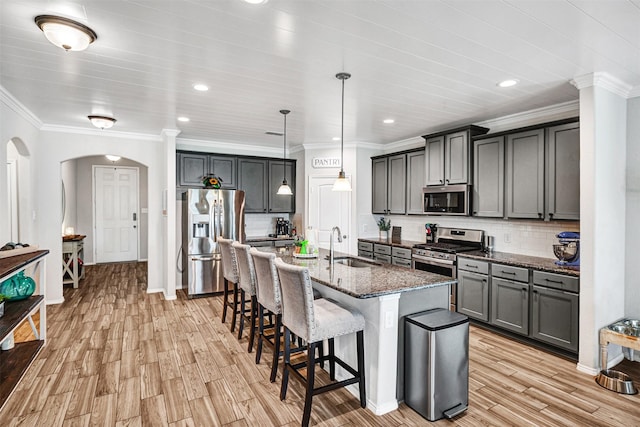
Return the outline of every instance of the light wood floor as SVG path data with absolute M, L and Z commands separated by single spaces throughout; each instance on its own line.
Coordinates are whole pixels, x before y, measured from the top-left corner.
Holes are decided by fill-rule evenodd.
M 146 294 L 146 263 L 127 263 L 87 267 L 87 274 L 79 289 L 64 288 L 64 304 L 47 307 L 48 342 L 0 414 L 0 426 L 157 426 L 299 426 L 303 404 L 302 387 L 292 379 L 286 402 L 278 399 L 280 374 L 275 384 L 268 381 L 270 350 L 265 348 L 262 364 L 255 366 L 254 355 L 246 352 L 246 337 L 239 342 L 220 321 L 221 297 L 187 300 L 181 293 L 177 301 L 165 301 L 160 294 Z M 432 424 L 443 426 L 516 426 L 534 425 L 567 426 L 640 426 L 640 397 L 620 395 L 600 388 L 592 377 L 577 372 L 573 363 L 472 326 L 470 337 L 470 409 L 452 422 L 441 420 Z M 403 404 L 397 411 L 378 417 L 359 407 L 357 400 L 344 389 L 314 397 L 311 424 L 326 426 L 413 426 L 430 424 Z M 626 371 L 640 378 L 639 363 L 625 362 Z

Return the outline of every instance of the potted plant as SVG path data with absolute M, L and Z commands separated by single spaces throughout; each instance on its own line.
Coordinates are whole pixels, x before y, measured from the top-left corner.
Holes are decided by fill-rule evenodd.
M 2 294 L 0 294 L 0 316 L 1 318 L 4 314 L 4 308 L 5 300 L 8 300 L 8 297 Z
M 390 220 L 383 218 L 385 217 L 380 217 L 380 218 L 377 222 L 377 223 L 379 230 L 379 237 L 382 241 L 383 231 L 386 232 L 386 238 L 388 241 L 389 237 L 389 231 L 391 227 L 390 222 Z

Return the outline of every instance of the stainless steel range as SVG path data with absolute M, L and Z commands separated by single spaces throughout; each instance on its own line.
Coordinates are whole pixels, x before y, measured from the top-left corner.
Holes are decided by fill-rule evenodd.
M 456 278 L 457 253 L 466 251 L 481 250 L 483 246 L 484 236 L 484 231 L 482 230 L 439 227 L 436 234 L 435 242 L 429 242 L 424 244 L 414 245 L 412 252 L 412 267 L 416 269 L 440 274 L 454 278 Z M 450 310 L 456 312 L 457 286 L 451 286 Z

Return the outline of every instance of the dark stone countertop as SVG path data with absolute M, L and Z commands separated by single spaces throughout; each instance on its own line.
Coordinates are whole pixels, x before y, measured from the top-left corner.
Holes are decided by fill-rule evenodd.
M 420 241 L 402 240 L 399 242 L 392 242 L 391 239 L 367 238 L 358 238 L 358 241 L 369 242 L 369 243 L 389 245 L 393 247 L 400 247 L 410 249 L 414 246 L 418 244 L 424 244 L 424 241 Z
M 533 269 L 542 271 L 579 277 L 580 275 L 579 267 L 568 267 L 555 264 L 555 259 L 546 258 L 500 252 L 493 252 L 490 254 L 480 251 L 459 253 L 458 256 L 463 257 L 514 266 Z
M 259 236 L 257 237 L 248 237 L 245 242 L 248 243 L 254 242 L 269 241 L 292 240 L 295 240 L 295 237 L 291 236 L 292 237 L 275 237 L 263 236 Z
M 288 248 L 277 248 L 261 247 L 257 250 L 274 252 L 282 259 L 289 264 L 307 267 L 313 280 L 353 297 L 363 299 L 433 287 L 444 286 L 457 283 L 455 279 L 441 275 L 402 267 L 336 252 L 334 257 L 350 257 L 371 265 L 367 267 L 351 267 L 335 262 L 332 269 L 328 259 L 329 251 L 324 249 L 320 250 L 317 258 L 295 258 Z

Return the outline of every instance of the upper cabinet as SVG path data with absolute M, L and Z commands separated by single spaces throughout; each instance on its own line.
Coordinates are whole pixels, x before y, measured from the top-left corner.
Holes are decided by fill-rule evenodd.
M 472 137 L 487 133 L 490 129 L 473 125 L 435 134 L 424 135 L 426 142 L 425 148 L 426 160 L 426 184 L 429 186 L 437 186 L 453 184 L 465 184 L 469 182 L 470 175 L 471 161 L 469 154 L 469 145 Z
M 240 158 L 238 162 L 238 187 L 245 192 L 245 213 L 267 213 L 268 209 L 268 160 L 249 158 Z
M 423 149 L 415 150 L 372 158 L 372 214 L 422 214 L 422 188 L 425 182 L 424 159 L 425 153 Z
M 236 164 L 237 160 L 235 156 L 226 156 L 203 153 L 187 152 L 178 152 L 176 168 L 177 174 L 177 185 L 180 187 L 204 187 L 203 180 L 204 176 L 213 175 L 220 177 L 222 180 L 222 188 L 229 189 L 235 189 L 237 184 L 236 179 Z
M 544 215 L 544 129 L 540 129 L 512 134 L 506 136 L 506 213 L 509 218 L 535 218 L 542 219 Z
M 477 137 L 473 140 L 474 163 L 473 204 L 473 216 L 492 217 L 538 219 L 552 220 L 556 219 L 579 220 L 580 208 L 580 172 L 579 163 L 580 155 L 579 124 L 574 118 L 520 129 Z
M 547 217 L 551 219 L 580 220 L 580 131 L 578 122 L 561 125 L 554 126 L 547 129 L 546 161 L 547 165 Z

